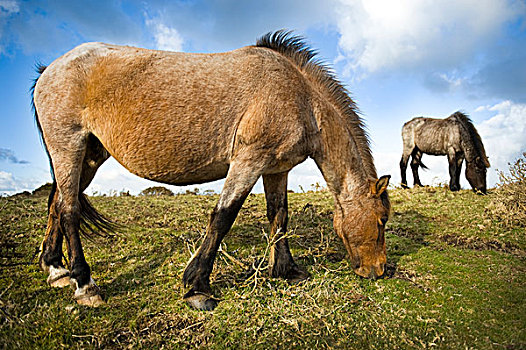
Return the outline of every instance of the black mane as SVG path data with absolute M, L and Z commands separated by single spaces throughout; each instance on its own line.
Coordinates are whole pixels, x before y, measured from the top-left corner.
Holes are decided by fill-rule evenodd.
M 290 59 L 302 71 L 306 73 L 318 85 L 324 88 L 328 97 L 346 118 L 350 126 L 349 130 L 358 146 L 360 155 L 369 175 L 376 178 L 376 171 L 370 149 L 370 143 L 365 124 L 359 115 L 359 111 L 355 103 L 351 98 L 349 92 L 337 78 L 330 67 L 317 57 L 317 51 L 309 47 L 304 38 L 300 36 L 296 36 L 290 31 L 280 30 L 273 33 L 269 32 L 257 40 L 256 47 L 263 47 L 271 49 Z
M 459 111 L 454 113 L 448 118 L 456 119 L 466 128 L 477 153 L 487 167 L 489 168 L 490 164 L 485 152 L 485 150 L 481 138 L 468 115 L 465 114 Z

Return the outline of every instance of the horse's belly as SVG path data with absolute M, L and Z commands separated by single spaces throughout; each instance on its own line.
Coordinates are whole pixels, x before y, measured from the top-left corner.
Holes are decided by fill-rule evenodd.
M 433 155 L 445 155 L 447 154 L 443 144 L 442 140 L 435 138 L 427 137 L 423 137 L 419 140 L 415 140 L 415 146 L 422 152 L 426 154 Z
M 213 162 L 201 165 L 194 165 L 177 163 L 171 164 L 162 164 L 160 167 L 155 164 L 136 164 L 122 161 L 117 159 L 120 163 L 132 173 L 140 177 L 150 180 L 173 185 L 185 185 L 205 183 L 225 178 L 229 168 L 229 164 L 223 161 Z
M 432 149 L 422 149 L 418 148 L 424 153 L 430 155 L 439 156 L 443 156 L 448 154 L 446 152 L 442 150 Z
M 161 182 L 174 185 L 185 185 L 205 183 L 221 179 L 226 177 L 229 168 L 228 164 L 213 164 L 190 171 L 182 172 L 176 170 L 172 173 L 145 175 L 144 177 L 150 180 Z
M 103 136 L 101 140 L 108 151 L 114 158 L 130 172 L 142 178 L 174 185 L 183 185 L 204 183 L 224 178 L 228 172 L 229 160 L 225 145 L 218 139 L 197 140 L 189 137 L 186 142 L 167 137 L 161 133 L 156 133 L 157 138 L 145 137 L 141 138 L 135 137 L 121 140 L 119 136 L 113 137 L 112 142 L 103 142 L 107 140 Z

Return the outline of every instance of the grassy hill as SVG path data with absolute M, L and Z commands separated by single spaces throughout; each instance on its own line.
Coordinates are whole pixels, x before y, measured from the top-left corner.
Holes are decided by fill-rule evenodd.
M 386 278 L 374 281 L 360 278 L 351 271 L 343 245 L 332 229 L 332 196 L 324 191 L 289 195 L 290 241 L 293 255 L 313 276 L 305 283 L 290 286 L 283 280 L 267 278 L 266 271 L 268 225 L 263 194 L 250 195 L 219 253 L 211 280 L 215 292 L 222 300 L 214 312 L 202 312 L 190 309 L 184 302 L 181 277 L 188 259 L 198 246 L 217 196 L 182 195 L 149 197 L 91 197 L 95 207 L 122 226 L 115 236 L 84 241 L 85 254 L 107 303 L 98 309 L 76 306 L 71 289 L 51 289 L 45 284 L 46 276 L 37 266 L 37 253 L 46 225 L 46 196 L 29 195 L 0 198 L 0 348 L 193 348 L 347 348 L 394 349 L 429 348 L 452 349 L 526 349 L 526 244 L 525 223 L 521 220 L 505 224 L 489 210 L 498 198 L 494 191 L 487 196 L 478 196 L 470 191 L 453 193 L 444 188 L 390 189 L 393 210 L 387 229 L 388 270 Z

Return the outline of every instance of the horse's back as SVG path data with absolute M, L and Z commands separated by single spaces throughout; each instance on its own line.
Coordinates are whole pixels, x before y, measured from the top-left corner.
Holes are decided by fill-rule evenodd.
M 411 139 L 411 143 L 421 151 L 428 154 L 437 155 L 446 155 L 450 152 L 456 152 L 460 141 L 459 125 L 456 121 L 444 119 L 421 117 L 417 117 L 404 124 L 402 131 L 402 136 L 405 142 Z
M 35 92 L 36 109 L 49 111 L 42 118 L 60 119 L 63 124 L 78 125 L 98 138 L 111 155 L 129 170 L 139 176 L 164 182 L 179 184 L 205 182 L 224 177 L 235 149 L 237 125 L 245 125 L 237 137 L 246 143 L 265 130 L 276 135 L 280 129 L 292 139 L 301 137 L 302 129 L 294 108 L 271 110 L 268 105 L 290 105 L 286 100 L 297 100 L 293 94 L 305 87 L 300 74 L 286 60 L 270 50 L 252 47 L 248 47 L 222 54 L 192 54 L 151 50 L 89 42 L 74 49 L 52 63 L 39 79 Z M 276 149 L 280 140 L 258 138 L 260 142 L 274 143 Z M 276 118 L 276 113 L 282 113 L 281 125 Z M 259 112 L 253 106 L 259 106 Z

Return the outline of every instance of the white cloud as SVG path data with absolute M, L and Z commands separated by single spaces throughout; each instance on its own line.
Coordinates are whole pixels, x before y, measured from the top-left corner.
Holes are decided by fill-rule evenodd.
M 1 0 L 0 3 L 0 12 L 4 12 L 8 14 L 15 13 L 16 13 L 20 10 L 19 3 L 15 0 Z
M 16 189 L 17 185 L 14 179 L 12 174 L 7 172 L 1 171 L 0 172 L 0 194 L 4 194 L 8 193 L 9 194 Z
M 124 5 L 114 1 L 85 2 L 62 0 L 56 0 L 48 2 L 26 1 L 20 4 L 16 1 L 0 0 L 0 53 L 7 52 L 21 48 L 26 55 L 39 54 L 49 54 L 57 51 L 62 52 L 71 48 L 75 45 L 87 41 L 103 41 L 118 44 L 136 45 L 143 42 L 143 32 L 140 23 L 123 11 Z
M 291 170 L 288 176 L 288 188 L 296 192 L 312 190 L 317 184 L 323 187 L 326 187 L 326 183 L 321 173 L 313 159 L 309 159 L 297 166 Z
M 219 193 L 225 180 L 221 180 L 198 185 L 180 186 L 172 186 L 144 179 L 137 176 L 131 173 L 118 163 L 114 158 L 111 158 L 100 167 L 95 176 L 93 181 L 85 191 L 88 194 L 111 194 L 129 191 L 131 195 L 136 195 L 146 188 L 154 186 L 164 186 L 176 193 L 184 192 L 188 189 L 192 190 L 197 188 L 202 192 L 206 190 L 211 189 Z
M 504 101 L 491 107 L 482 107 L 480 111 L 487 110 L 496 113 L 489 119 L 484 121 L 476 126 L 482 138 L 491 166 L 488 172 L 488 183 L 494 184 L 497 180 L 496 170 L 508 171 L 508 163 L 514 162 L 522 153 L 526 151 L 526 104 L 519 104 L 508 101 Z
M 285 28 L 300 32 L 315 27 L 324 27 L 333 23 L 333 6 L 325 2 L 314 0 L 277 0 L 255 1 L 223 0 L 221 1 L 205 1 L 201 2 L 183 1 L 164 2 L 162 5 L 149 3 L 148 12 L 168 27 L 177 28 L 179 34 L 185 39 L 185 43 L 194 51 L 203 51 L 214 52 L 234 49 L 244 45 L 254 44 L 256 39 L 267 32 Z
M 0 196 L 8 195 L 12 195 L 16 193 L 27 191 L 31 192 L 43 183 L 40 179 L 32 178 L 21 178 L 15 177 L 12 173 L 0 170 Z
M 13 0 L 0 0 L 0 54 L 4 54 L 5 49 L 1 42 L 5 40 L 5 32 L 6 26 L 5 24 L 11 16 L 19 12 L 20 8 L 18 2 Z
M 503 23 L 515 17 L 517 9 L 524 9 L 522 2 L 489 0 L 435 1 L 421 1 L 403 0 L 399 1 L 381 0 L 337 0 L 338 11 L 337 24 L 341 37 L 339 43 L 340 47 L 350 63 L 350 68 L 358 70 L 365 74 L 386 69 L 408 68 L 412 69 L 421 65 L 431 69 L 450 68 L 472 59 L 480 46 L 492 41 L 500 34 Z
M 182 51 L 183 39 L 179 33 L 175 28 L 168 26 L 158 20 L 148 20 L 147 23 L 148 27 L 150 27 L 153 33 L 157 49 L 163 50 L 174 51 Z
M 5 160 L 15 164 L 28 164 L 29 162 L 25 160 L 19 160 L 15 155 L 14 151 L 4 148 L 0 148 L 0 161 L 1 161 Z

